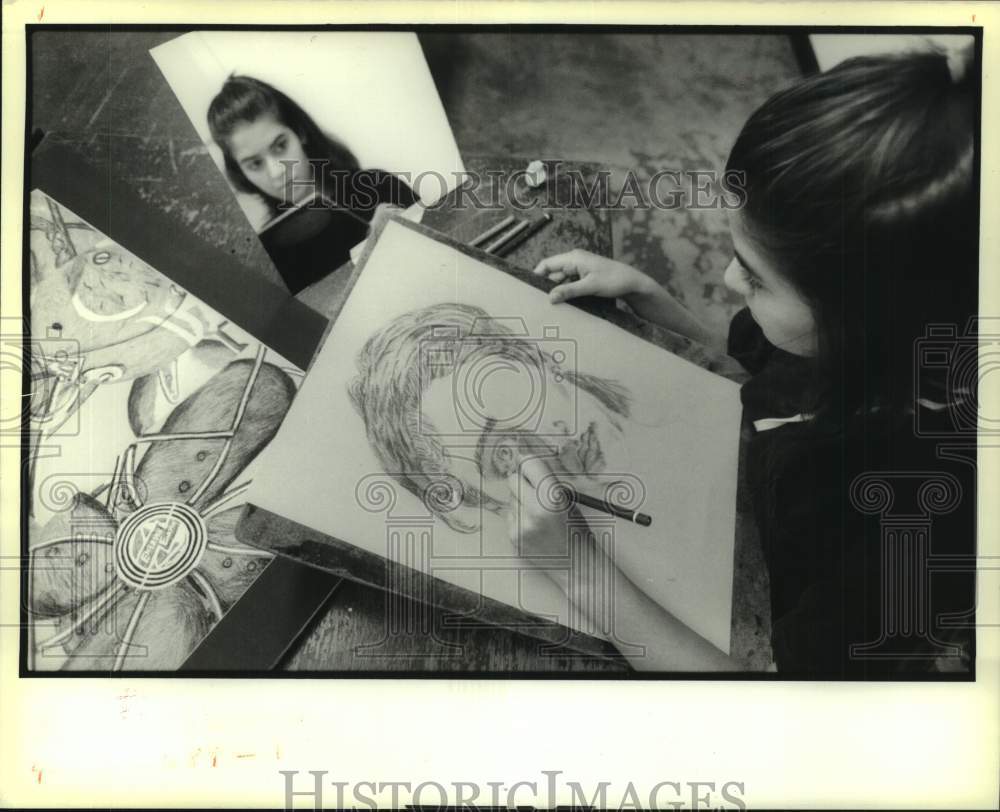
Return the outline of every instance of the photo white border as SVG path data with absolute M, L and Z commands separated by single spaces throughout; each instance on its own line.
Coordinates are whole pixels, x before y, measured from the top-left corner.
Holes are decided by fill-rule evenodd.
M 19 449 L 3 437 L 0 517 L 0 806 L 172 806 L 282 807 L 284 786 L 279 770 L 327 770 L 327 782 L 338 781 L 544 781 L 542 770 L 561 770 L 560 783 L 611 781 L 613 791 L 670 781 L 742 782 L 741 799 L 750 807 L 996 807 L 1000 753 L 999 626 L 979 629 L 976 683 L 867 683 L 413 679 L 409 680 L 18 679 Z M 281 23 L 598 23 L 984 26 L 981 260 L 981 311 L 1000 314 L 1000 235 L 987 224 L 1000 222 L 1000 99 L 995 78 L 1000 72 L 1000 7 L 983 3 L 612 3 L 520 2 L 434 3 L 92 2 L 15 0 L 3 6 L 2 314 L 4 327 L 19 323 L 25 91 L 25 23 Z M 988 498 L 1000 485 L 1000 447 L 983 444 L 979 461 L 980 553 L 1000 555 L 1000 509 Z M 997 571 L 981 574 L 978 622 L 1000 624 Z M 985 376 L 979 393 L 984 414 L 998 414 L 1000 375 Z M 21 400 L 6 366 L 1 394 L 3 415 L 15 414 Z M 537 804 L 571 801 L 566 794 Z

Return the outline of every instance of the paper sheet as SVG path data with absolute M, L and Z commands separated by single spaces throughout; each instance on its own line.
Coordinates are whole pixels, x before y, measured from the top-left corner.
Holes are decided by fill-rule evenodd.
M 178 667 L 270 563 L 271 555 L 237 542 L 232 533 L 261 451 L 275 432 L 302 377 L 302 371 L 37 189 L 30 197 L 31 323 L 32 384 L 29 459 L 29 668 L 33 670 L 172 670 Z
M 352 151 L 363 168 L 377 168 L 404 178 L 428 207 L 455 188 L 465 168 L 417 36 L 410 32 L 199 31 L 187 34 L 151 50 L 153 57 L 221 171 L 225 171 L 221 152 L 212 141 L 207 122 L 208 105 L 231 73 L 262 79 L 288 95 L 306 111 L 323 131 L 335 137 Z M 247 217 L 258 229 L 270 215 L 253 194 L 235 193 Z
M 644 571 L 638 585 L 678 618 L 725 652 L 729 650 L 738 440 L 741 409 L 738 387 L 571 305 L 552 306 L 543 293 L 406 226 L 391 221 L 383 231 L 264 460 L 247 500 L 254 504 L 372 552 L 411 564 L 437 577 L 543 616 L 578 626 L 562 594 L 549 577 L 518 557 L 508 529 L 512 493 L 503 477 L 504 444 L 493 439 L 512 426 L 547 449 L 577 490 L 625 504 L 653 516 L 651 528 L 584 509 L 589 524 Z M 417 555 L 392 535 L 401 516 L 432 520 Z

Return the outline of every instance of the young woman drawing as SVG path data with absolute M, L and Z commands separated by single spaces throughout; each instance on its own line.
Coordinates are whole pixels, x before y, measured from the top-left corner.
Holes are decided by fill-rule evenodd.
M 779 673 L 841 678 L 889 676 L 904 672 L 969 669 L 973 640 L 968 617 L 949 626 L 942 620 L 949 611 L 955 620 L 974 606 L 971 568 L 920 581 L 917 568 L 891 572 L 878 516 L 860 511 L 852 487 L 864 473 L 897 478 L 895 515 L 933 510 L 926 497 L 903 486 L 938 473 L 958 487 L 959 506 L 936 505 L 944 515 L 933 524 L 933 554 L 971 555 L 975 548 L 974 465 L 943 458 L 935 441 L 914 431 L 919 417 L 945 425 L 974 399 L 973 391 L 945 380 L 946 368 L 921 367 L 914 354 L 929 325 L 955 323 L 961 331 L 976 309 L 978 205 L 975 180 L 976 77 L 944 54 L 933 52 L 853 59 L 774 96 L 748 119 L 730 153 L 726 169 L 742 176 L 745 207 L 729 214 L 735 256 L 725 272 L 725 284 L 747 300 L 724 338 L 711 333 L 649 276 L 624 264 L 578 250 L 546 259 L 534 271 L 559 284 L 549 294 L 554 303 L 586 295 L 622 298 L 639 316 L 727 350 L 754 376 L 741 388 L 745 417 L 753 423 L 746 477 L 769 570 L 775 665 Z M 652 602 L 640 589 L 641 567 L 621 545 L 614 551 L 615 619 L 621 638 L 646 645 L 646 654 L 632 659 L 635 668 L 698 671 L 741 667 Z M 558 555 L 566 537 L 566 514 L 528 503 L 519 544 L 535 556 Z M 534 483 L 550 472 L 543 459 L 525 461 L 519 475 Z M 908 588 L 913 602 L 904 617 L 889 606 Z

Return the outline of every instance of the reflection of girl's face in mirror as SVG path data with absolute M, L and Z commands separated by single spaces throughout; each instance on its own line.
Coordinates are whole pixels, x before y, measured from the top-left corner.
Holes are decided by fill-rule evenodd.
M 304 143 L 297 133 L 279 120 L 272 113 L 264 113 L 252 121 L 239 123 L 233 129 L 228 139 L 231 155 L 248 181 L 266 196 L 281 201 L 299 203 L 312 192 L 313 170 L 304 148 Z

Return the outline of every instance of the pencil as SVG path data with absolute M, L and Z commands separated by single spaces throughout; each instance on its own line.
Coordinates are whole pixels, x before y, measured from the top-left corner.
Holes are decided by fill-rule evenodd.
M 509 226 L 514 223 L 516 218 L 513 216 L 508 216 L 472 240 L 469 244 L 472 247 L 476 247 L 505 229 Z
M 487 253 L 495 254 L 499 249 L 503 248 L 513 239 L 518 235 L 528 230 L 531 226 L 533 222 L 525 220 L 520 222 L 513 228 L 502 234 L 484 248 L 483 250 Z
M 621 518 L 628 520 L 645 527 L 651 526 L 652 518 L 648 515 L 635 510 L 622 508 L 609 501 L 595 498 L 578 492 L 572 487 L 563 485 L 563 491 L 571 502 Z
M 492 252 L 499 256 L 506 256 L 512 252 L 526 241 L 533 236 L 552 220 L 551 216 L 547 213 L 543 213 L 543 215 L 528 224 L 527 228 L 521 229 L 517 229 L 510 231 L 502 244 Z

